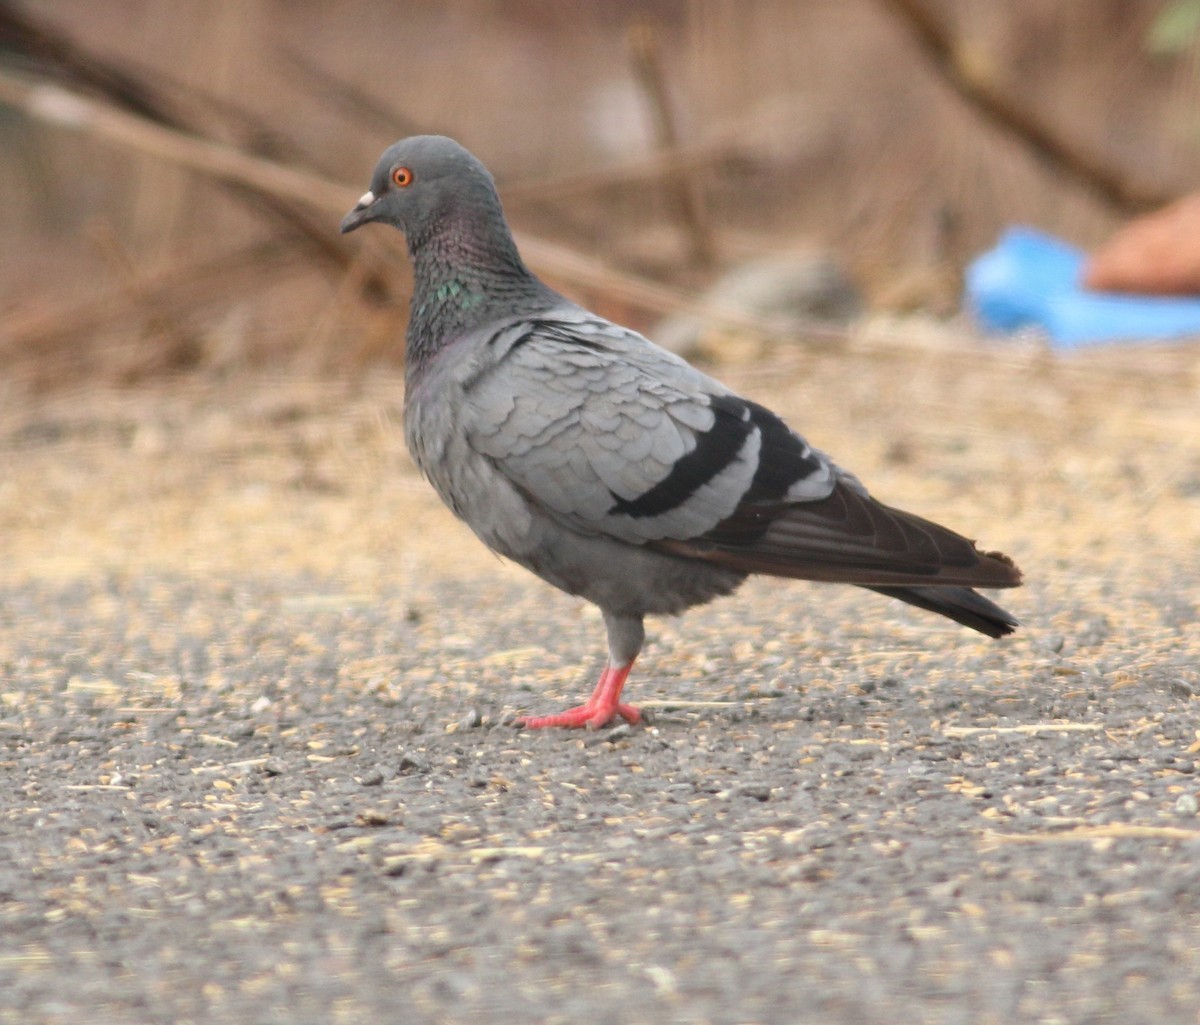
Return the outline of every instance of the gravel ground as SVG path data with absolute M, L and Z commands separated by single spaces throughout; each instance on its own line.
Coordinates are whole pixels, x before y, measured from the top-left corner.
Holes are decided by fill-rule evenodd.
M 1057 363 L 1033 353 L 960 352 L 937 344 L 893 354 L 886 345 L 819 357 L 779 352 L 719 373 L 777 407 L 892 501 L 965 529 L 1019 559 L 1030 585 L 1003 597 L 1027 628 L 997 643 L 861 591 L 762 581 L 685 619 L 657 621 L 629 692 L 653 721 L 590 733 L 516 731 L 504 722 L 516 709 L 551 710 L 586 695 L 601 659 L 599 616 L 486 554 L 438 505 L 402 455 L 396 380 L 373 378 L 352 386 L 272 380 L 8 402 L 0 425 L 0 1022 L 297 1022 L 1072 1023 L 1195 1023 L 1200 1006 L 1200 836 L 1196 700 L 1200 690 L 1200 443 L 1194 349 L 1094 353 Z

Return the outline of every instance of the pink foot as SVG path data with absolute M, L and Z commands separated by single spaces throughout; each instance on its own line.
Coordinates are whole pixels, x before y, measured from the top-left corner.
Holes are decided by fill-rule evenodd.
M 634 705 L 618 704 L 610 707 L 589 702 L 560 713 L 543 716 L 517 718 L 516 725 L 526 729 L 537 729 L 549 727 L 582 727 L 597 729 L 605 725 L 618 715 L 634 725 L 642 720 L 640 712 Z
M 598 729 L 619 716 L 632 724 L 640 722 L 642 717 L 640 712 L 635 706 L 619 703 L 620 693 L 632 667 L 631 664 L 617 669 L 606 667 L 595 690 L 586 703 L 557 714 L 542 716 L 517 718 L 515 725 L 528 729 L 537 729 L 549 727 L 561 727 Z

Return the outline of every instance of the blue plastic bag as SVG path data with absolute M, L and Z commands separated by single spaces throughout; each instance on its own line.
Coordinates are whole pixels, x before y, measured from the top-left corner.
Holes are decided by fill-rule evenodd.
M 1042 328 L 1056 347 L 1066 348 L 1106 341 L 1146 341 L 1200 334 L 1200 298 L 1162 297 L 1086 290 L 1080 285 L 1086 258 L 1082 250 L 1046 234 L 1024 226 L 1007 229 L 996 246 L 970 263 L 965 276 L 966 305 L 986 331 L 1009 332 L 1028 326 Z

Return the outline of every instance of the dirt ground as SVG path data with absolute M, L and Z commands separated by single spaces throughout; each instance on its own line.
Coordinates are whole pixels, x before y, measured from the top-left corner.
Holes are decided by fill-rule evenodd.
M 1196 703 L 1200 690 L 1200 349 L 1124 349 L 1055 357 L 1030 349 L 973 347 L 951 333 L 900 345 L 886 325 L 835 353 L 772 348 L 716 373 L 777 408 L 890 502 L 939 519 L 1015 556 L 1029 585 L 1002 598 L 1026 626 L 999 643 L 861 591 L 759 580 L 684 619 L 657 621 L 628 693 L 654 715 L 647 727 L 530 734 L 504 724 L 514 710 L 553 710 L 588 693 L 604 637 L 597 614 L 492 557 L 441 508 L 403 454 L 399 379 L 176 382 L 137 392 L 83 390 L 36 400 L 9 394 L 0 417 L 0 1023 L 398 1022 L 965 1023 L 1196 1023 L 1200 1009 L 1200 835 Z

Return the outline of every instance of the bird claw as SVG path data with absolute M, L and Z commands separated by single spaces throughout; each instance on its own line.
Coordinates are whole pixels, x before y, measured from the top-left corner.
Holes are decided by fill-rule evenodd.
M 537 729 L 550 727 L 585 728 L 592 730 L 601 728 L 619 716 L 631 724 L 638 724 L 642 719 L 641 711 L 633 705 L 614 703 L 610 704 L 590 701 L 584 704 L 556 714 L 532 717 L 519 717 L 513 722 L 518 728 Z
M 641 713 L 635 706 L 619 703 L 620 694 L 633 664 L 632 661 L 620 666 L 606 666 L 595 689 L 587 701 L 583 704 L 554 715 L 534 717 L 519 717 L 514 724 L 527 729 L 557 727 L 600 729 L 619 715 L 631 724 L 638 724 L 642 719 Z

